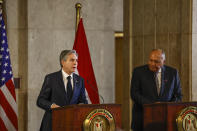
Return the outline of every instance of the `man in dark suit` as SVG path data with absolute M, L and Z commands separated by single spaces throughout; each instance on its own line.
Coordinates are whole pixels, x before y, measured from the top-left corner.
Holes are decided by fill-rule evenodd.
M 132 127 L 133 131 L 143 131 L 143 104 L 148 104 L 158 102 L 174 102 L 181 101 L 182 98 L 180 81 L 179 76 L 177 70 L 171 67 L 167 66 L 164 65 L 165 61 L 165 53 L 160 49 L 155 49 L 151 51 L 149 58 L 148 64 L 143 66 L 138 67 L 133 70 L 133 73 L 131 83 L 131 97 L 134 103 L 133 105 L 132 116 Z
M 85 92 L 84 81 L 81 77 L 74 73 L 77 67 L 77 60 L 78 56 L 75 50 L 63 50 L 60 55 L 60 64 L 62 68 L 60 71 L 46 75 L 43 85 L 37 100 L 37 105 L 41 108 L 45 110 L 45 112 L 41 125 L 40 130 L 43 131 L 51 131 L 52 129 L 52 109 L 68 105 L 75 104 L 83 103 L 86 104 L 88 103 L 86 97 Z M 64 117 L 66 116 L 61 116 Z

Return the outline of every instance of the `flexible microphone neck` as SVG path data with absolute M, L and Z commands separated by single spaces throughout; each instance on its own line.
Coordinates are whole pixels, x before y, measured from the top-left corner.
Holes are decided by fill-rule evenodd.
M 99 95 L 101 94 L 97 91 L 99 90 L 96 90 L 94 86 L 93 86 L 88 80 L 86 81 L 88 85 L 92 88 L 94 92 L 98 93 L 99 97 L 100 100 L 101 98 L 102 102 L 101 104 L 104 104 L 104 99 L 102 95 Z

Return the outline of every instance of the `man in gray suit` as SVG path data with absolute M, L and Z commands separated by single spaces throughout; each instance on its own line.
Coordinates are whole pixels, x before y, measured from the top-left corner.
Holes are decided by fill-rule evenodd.
M 179 76 L 177 70 L 171 67 L 164 65 L 165 61 L 165 53 L 160 49 L 155 49 L 151 51 L 149 58 L 148 64 L 146 65 L 141 66 L 134 69 L 133 72 L 131 83 L 131 97 L 134 103 L 133 105 L 132 116 L 132 127 L 133 131 L 143 131 L 143 104 L 148 104 L 158 102 L 174 102 L 181 101 L 182 97 L 181 90 L 181 86 Z
M 56 72 L 46 75 L 43 85 L 37 100 L 37 105 L 41 108 L 45 110 L 45 112 L 41 125 L 40 130 L 43 131 L 51 131 L 52 125 L 52 109 L 73 104 L 77 104 L 81 103 L 88 104 L 85 93 L 84 79 L 76 74 L 74 73 L 77 67 L 77 60 L 78 56 L 75 50 L 63 50 L 60 55 L 60 60 L 61 70 L 57 72 Z M 64 117 L 66 116 L 61 116 Z

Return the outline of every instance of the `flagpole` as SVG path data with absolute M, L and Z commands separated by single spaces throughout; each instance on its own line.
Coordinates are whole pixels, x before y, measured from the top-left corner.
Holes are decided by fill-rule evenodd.
M 76 3 L 75 7 L 76 9 L 76 22 L 75 31 L 77 31 L 79 21 L 81 16 L 81 11 L 80 13 L 81 9 L 81 6 L 82 8 L 81 3 Z
M 3 0 L 0 0 L 0 8 L 2 9 Z
M 3 19 L 4 19 L 5 27 L 7 27 L 7 16 L 5 15 L 6 13 L 5 4 L 7 3 L 4 3 L 4 0 L 0 0 L 0 10 L 5 13 L 2 13 Z

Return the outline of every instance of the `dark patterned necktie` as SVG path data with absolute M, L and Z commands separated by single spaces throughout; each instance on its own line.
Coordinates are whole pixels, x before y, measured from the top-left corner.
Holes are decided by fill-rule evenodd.
M 68 80 L 67 85 L 67 94 L 69 101 L 69 103 L 72 97 L 73 93 L 71 82 L 71 76 L 68 76 L 67 79 Z
M 155 73 L 155 79 L 157 90 L 158 96 L 160 94 L 159 81 L 158 77 L 158 73 L 159 72 Z

